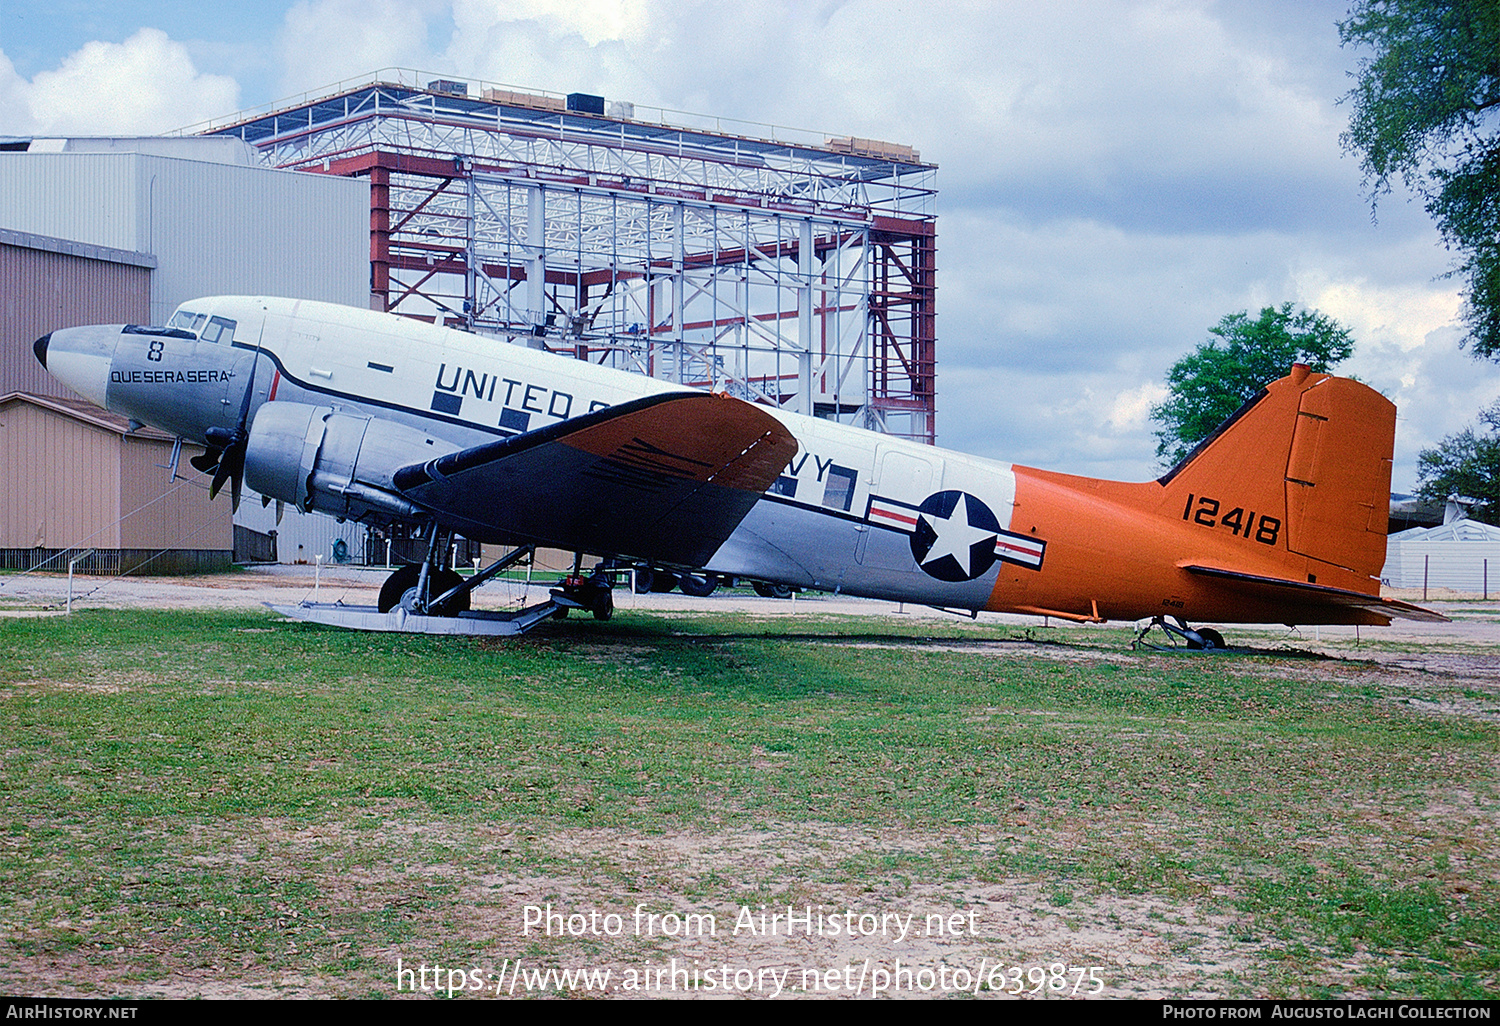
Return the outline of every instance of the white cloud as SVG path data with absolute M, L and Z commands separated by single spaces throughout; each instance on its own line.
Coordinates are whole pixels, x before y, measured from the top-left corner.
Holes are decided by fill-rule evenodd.
M 186 48 L 156 28 L 142 28 L 121 43 L 90 42 L 66 58 L 58 69 L 40 72 L 29 82 L 18 76 L 7 59 L 0 67 L 0 110 L 5 112 L 0 130 L 19 135 L 123 135 L 164 133 L 235 110 L 240 90 L 232 78 L 198 72 Z
M 595 46 L 605 41 L 640 41 L 646 38 L 651 20 L 651 6 L 640 0 L 454 0 L 453 11 L 456 38 L 470 32 L 484 32 L 507 23 L 528 22 L 541 26 L 553 39 L 576 34 L 587 46 Z M 663 10 L 666 5 L 657 5 L 657 11 Z
M 1142 429 L 1147 425 L 1152 408 L 1163 402 L 1168 396 L 1168 389 L 1159 382 L 1149 381 L 1134 388 L 1123 391 L 1116 396 L 1105 417 L 1105 423 L 1112 429 L 1118 432 Z
M 287 11 L 279 40 L 282 63 L 282 89 L 288 94 L 317 89 L 348 78 L 357 78 L 387 67 L 402 67 L 431 71 L 430 51 L 427 44 L 428 21 L 447 8 L 440 0 L 303 0 Z

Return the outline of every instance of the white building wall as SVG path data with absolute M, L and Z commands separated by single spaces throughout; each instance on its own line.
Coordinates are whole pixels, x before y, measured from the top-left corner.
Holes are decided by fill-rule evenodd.
M 0 152 L 0 227 L 123 250 L 141 251 L 137 221 L 136 157 L 133 153 L 85 154 Z
M 1416 528 L 1394 534 L 1388 539 L 1387 560 L 1382 572 L 1382 582 L 1392 587 L 1408 589 L 1429 588 L 1492 594 L 1500 591 L 1500 528 L 1470 520 L 1461 520 L 1433 528 Z
M 203 163 L 140 155 L 136 160 L 137 209 L 146 212 L 137 221 L 138 249 L 155 254 L 159 261 L 153 284 L 152 322 L 163 323 L 180 302 L 206 295 L 241 294 L 284 296 L 366 307 L 369 293 L 369 189 L 365 180 L 233 165 Z
M 1393 543 L 1389 545 L 1387 561 L 1382 573 L 1382 580 L 1394 588 L 1415 589 L 1425 587 L 1479 593 L 1487 589 L 1491 595 L 1500 592 L 1500 543 L 1451 541 L 1429 542 L 1416 540 L 1405 544 Z

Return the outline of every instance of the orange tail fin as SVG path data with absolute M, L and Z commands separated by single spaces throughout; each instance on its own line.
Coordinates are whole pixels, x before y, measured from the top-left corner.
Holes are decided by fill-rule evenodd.
M 1395 405 L 1369 387 L 1350 379 L 1312 373 L 1304 366 L 1295 364 L 1290 375 L 1268 385 L 1187 457 L 1158 481 L 1165 491 L 1160 513 L 1188 518 L 1215 518 L 1225 527 L 1236 513 L 1244 522 L 1234 527 L 1284 553 L 1289 577 L 1375 593 L 1385 557 L 1395 420 Z

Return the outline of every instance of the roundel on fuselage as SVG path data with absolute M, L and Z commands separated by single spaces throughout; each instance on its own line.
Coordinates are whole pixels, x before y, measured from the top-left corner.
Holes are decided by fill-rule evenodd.
M 949 582 L 961 582 L 975 579 L 988 571 L 995 561 L 997 536 L 1000 528 L 997 518 L 984 502 L 967 492 L 949 490 L 935 493 L 927 497 L 919 507 L 917 523 L 909 540 L 913 557 L 925 573 L 937 579 Z

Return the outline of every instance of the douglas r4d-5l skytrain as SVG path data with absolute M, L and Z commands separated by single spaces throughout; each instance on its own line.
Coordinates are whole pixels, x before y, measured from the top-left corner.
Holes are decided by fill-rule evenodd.
M 469 610 L 471 590 L 540 545 L 631 564 L 963 610 L 1023 613 L 1087 622 L 1150 620 L 1200 648 L 1223 645 L 1219 632 L 1190 623 L 1388 624 L 1393 617 L 1442 620 L 1429 610 L 1380 597 L 1395 422 L 1395 406 L 1367 386 L 1298 366 L 1268 385 L 1179 465 L 1155 482 L 1123 483 L 1072 476 L 960 454 L 392 315 L 320 303 L 259 297 L 215 297 L 188 302 L 165 327 L 108 325 L 59 329 L 35 342 L 34 353 L 55 377 L 98 405 L 207 447 L 193 463 L 239 499 L 241 485 L 307 512 L 419 529 L 428 542 L 425 560 L 396 570 L 383 586 L 378 608 L 308 606 L 284 610 L 302 618 L 370 629 L 513 633 L 564 607 L 610 613 L 608 575 L 573 575 L 553 592 L 553 602 L 510 616 Z M 506 558 L 466 580 L 446 564 L 453 534 L 516 547 Z

